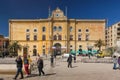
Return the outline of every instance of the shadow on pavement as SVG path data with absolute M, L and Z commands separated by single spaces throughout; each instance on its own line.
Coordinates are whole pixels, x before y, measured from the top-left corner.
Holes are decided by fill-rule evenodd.
M 72 66 L 72 68 L 79 67 L 77 66 Z
M 38 74 L 32 74 L 28 77 L 34 77 L 38 76 Z
M 46 74 L 46 76 L 55 75 L 57 73 L 48 73 L 50 74 Z
M 29 76 L 23 78 L 29 78 L 38 76 L 38 74 L 32 74 Z
M 24 78 L 29 78 L 39 76 L 38 74 L 32 74 L 29 76 Z M 43 76 L 49 76 L 57 74 L 55 73 L 50 73 Z M 4 80 L 2 79 L 0 78 L 0 80 Z

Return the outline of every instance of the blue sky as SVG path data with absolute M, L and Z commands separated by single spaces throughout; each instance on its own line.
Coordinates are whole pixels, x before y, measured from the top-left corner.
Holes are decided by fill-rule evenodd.
M 108 24 L 109 26 L 116 23 L 120 21 L 120 0 L 0 0 L 0 34 L 5 35 L 3 36 L 8 36 L 9 31 L 8 20 L 11 19 L 35 19 L 44 18 L 48 18 L 48 8 L 50 5 L 51 10 L 57 9 L 55 8 L 58 7 L 64 11 L 65 13 L 65 8 L 67 5 L 67 14 L 68 18 L 83 19 L 106 19 L 108 20 Z

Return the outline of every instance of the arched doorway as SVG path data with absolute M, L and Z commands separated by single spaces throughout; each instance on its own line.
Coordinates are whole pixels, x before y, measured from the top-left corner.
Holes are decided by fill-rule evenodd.
M 37 49 L 33 49 L 33 56 L 36 56 L 37 54 Z
M 57 44 L 54 44 L 55 49 L 54 50 L 54 55 L 56 56 L 57 55 L 61 55 L 61 44 L 59 43 L 55 43 Z

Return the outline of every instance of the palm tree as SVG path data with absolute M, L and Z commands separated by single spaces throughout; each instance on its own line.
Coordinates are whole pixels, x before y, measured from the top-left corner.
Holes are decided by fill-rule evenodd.
M 20 50 L 21 52 L 22 46 L 17 42 L 19 41 L 16 41 L 12 42 L 9 46 L 9 51 L 11 54 L 11 56 L 17 56 L 18 54 L 18 50 Z
M 95 42 L 94 46 L 99 48 L 99 51 L 101 51 L 101 47 L 106 45 L 105 44 L 100 38 L 99 40 L 95 41 Z

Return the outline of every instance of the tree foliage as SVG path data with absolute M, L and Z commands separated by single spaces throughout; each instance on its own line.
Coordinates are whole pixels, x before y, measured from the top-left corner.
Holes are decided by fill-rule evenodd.
M 15 56 L 19 55 L 18 54 L 18 50 L 20 50 L 21 52 L 22 46 L 17 42 L 19 41 L 15 41 L 11 43 L 8 48 L 9 50 L 10 55 Z
M 100 38 L 99 40 L 95 41 L 95 42 L 94 46 L 99 48 L 99 51 L 101 51 L 101 47 L 106 45 L 105 44 Z

